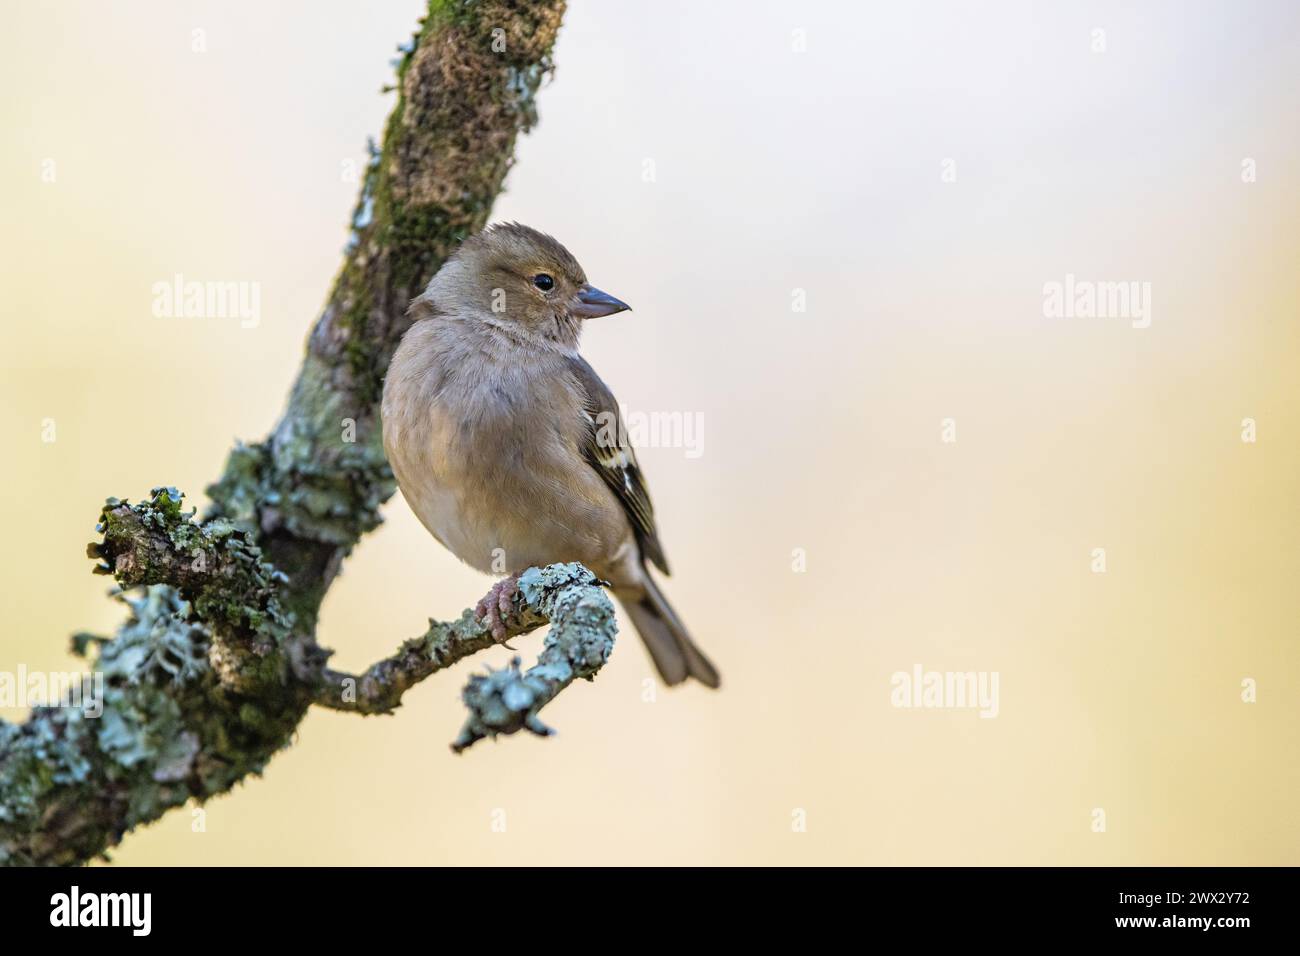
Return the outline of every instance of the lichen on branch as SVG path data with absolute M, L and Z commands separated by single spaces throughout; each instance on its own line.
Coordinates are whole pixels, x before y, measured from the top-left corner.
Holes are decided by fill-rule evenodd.
M 264 560 L 261 549 L 250 534 L 227 519 L 213 519 L 200 525 L 193 521 L 194 511 L 183 512 L 183 493 L 171 487 L 153 489 L 150 500 L 136 505 L 110 498 L 102 509 L 97 529 L 102 535 L 102 542 L 88 546 L 88 555 L 101 560 L 94 572 L 113 575 L 124 588 L 170 583 L 193 602 L 197 616 L 212 624 L 229 629 L 252 639 L 265 636 L 281 644 L 291 625 L 288 616 L 279 604 L 275 589 L 289 579 Z
M 97 718 L 71 707 L 40 707 L 20 726 L 0 721 L 0 863 L 71 864 L 102 856 L 132 829 L 190 801 L 201 802 L 257 772 L 286 743 L 320 692 L 328 654 L 314 640 L 320 604 L 344 560 L 361 536 L 374 528 L 395 485 L 380 440 L 378 402 L 388 362 L 408 324 L 407 304 L 462 239 L 483 228 L 512 161 L 515 138 L 536 120 L 536 94 L 547 73 L 564 8 L 563 0 L 430 0 L 428 14 L 399 59 L 396 103 L 366 175 L 342 267 L 312 332 L 284 414 L 265 440 L 235 446 L 221 475 L 208 489 L 212 504 L 200 522 L 173 489 L 158 489 L 143 503 L 110 500 L 101 514 L 102 539 L 91 554 L 125 590 L 128 618 L 113 639 L 79 634 L 74 643 L 104 680 L 103 712 Z M 583 640 L 544 650 L 542 670 L 499 683 L 507 711 L 493 710 L 491 687 L 481 687 L 484 733 L 525 726 L 557 689 L 589 671 L 598 644 Z M 375 672 L 377 702 L 401 681 L 418 681 L 422 665 Z M 570 616 L 593 623 L 601 616 L 591 596 Z M 564 607 L 545 612 L 560 631 Z M 459 647 L 477 646 L 481 638 L 466 637 Z
M 592 679 L 611 654 L 616 626 L 612 604 L 593 574 L 581 565 L 572 563 L 529 569 L 519 577 L 519 591 L 528 609 L 552 624 L 537 664 L 521 674 L 518 656 L 506 668 L 471 678 L 461 697 L 471 713 L 451 748 L 459 753 L 481 738 L 514 733 L 522 729 L 544 736 L 554 732 L 538 718 L 538 712 L 576 678 Z
M 616 632 L 616 620 L 611 602 L 593 573 L 578 563 L 568 563 L 528 569 L 520 576 L 511 614 L 504 617 L 505 633 L 499 640 L 469 609 L 453 622 L 431 622 L 425 634 L 405 642 L 394 655 L 376 663 L 359 676 L 328 670 L 322 672 L 314 702 L 328 708 L 367 714 L 389 713 L 400 705 L 402 695 L 416 683 L 474 653 L 550 623 L 551 627 L 537 665 L 521 673 L 517 656 L 506 668 L 471 677 L 461 697 L 471 713 L 452 747 L 459 753 L 478 740 L 527 729 L 543 736 L 552 732 L 538 719 L 538 712 L 576 678 L 591 679 L 610 656 Z

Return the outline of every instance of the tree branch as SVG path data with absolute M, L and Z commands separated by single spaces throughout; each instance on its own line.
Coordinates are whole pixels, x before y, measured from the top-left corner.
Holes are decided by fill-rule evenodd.
M 483 227 L 510 166 L 516 135 L 536 121 L 535 95 L 551 66 L 550 53 L 563 15 L 564 0 L 429 2 L 429 13 L 398 63 L 396 104 L 366 174 L 344 263 L 312 334 L 285 412 L 266 440 L 233 449 L 223 474 L 208 490 L 213 504 L 201 524 L 182 511 L 180 493 L 164 488 L 135 506 L 111 498 L 100 516 L 103 540 L 90 551 L 123 588 L 129 616 L 113 639 L 81 634 L 73 639 L 76 653 L 94 657 L 91 671 L 103 684 L 95 707 L 40 707 L 20 726 L 0 721 L 0 863 L 71 864 L 102 856 L 131 829 L 177 807 L 227 791 L 288 745 L 302 717 L 334 677 L 314 636 L 320 602 L 360 535 L 376 527 L 395 486 L 382 450 L 378 404 L 387 363 L 408 324 L 406 305 L 462 239 Z M 540 587 L 519 611 L 554 623 L 541 664 L 516 678 L 478 677 L 464 693 L 472 714 L 458 742 L 539 725 L 535 712 L 576 676 L 590 676 L 607 654 L 613 631 L 608 602 L 591 582 Z M 372 713 L 392 709 L 409 687 L 453 658 L 487 646 L 462 620 L 446 626 L 443 644 L 421 640 L 357 680 Z
M 480 650 L 531 631 L 549 622 L 551 627 L 537 666 L 521 674 L 517 657 L 507 668 L 471 678 L 462 696 L 471 713 L 452 747 L 459 753 L 481 738 L 526 729 L 545 736 L 552 731 L 539 721 L 537 713 L 576 678 L 591 679 L 609 657 L 616 628 L 613 607 L 594 575 L 580 564 L 561 564 L 529 569 L 520 576 L 513 612 L 505 617 L 506 636 L 499 642 L 468 608 L 456 622 L 431 622 L 425 634 L 405 642 L 394 655 L 376 663 L 359 677 L 331 670 L 323 670 L 313 702 L 324 707 L 370 715 L 389 713 L 398 706 L 405 691 L 432 674 Z
M 543 737 L 554 732 L 537 718 L 538 712 L 576 678 L 592 679 L 611 653 L 616 625 L 612 606 L 592 573 L 577 563 L 529 570 L 520 576 L 519 585 L 529 606 L 552 623 L 537 665 L 521 674 L 517 656 L 507 668 L 471 678 L 461 697 L 471 713 L 451 749 L 459 753 L 481 738 L 514 733 L 523 728 Z

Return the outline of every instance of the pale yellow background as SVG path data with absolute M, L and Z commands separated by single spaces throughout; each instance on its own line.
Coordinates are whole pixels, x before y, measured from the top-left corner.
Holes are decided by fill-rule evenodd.
M 1300 598 L 1298 228 L 1300 10 L 1292 3 L 615 4 L 578 1 L 571 6 L 555 55 L 559 69 L 494 213 L 551 231 L 577 253 L 593 280 L 637 309 L 588 327 L 584 352 L 632 409 L 701 413 L 705 454 L 642 450 L 675 574 L 666 589 L 725 675 L 720 694 L 690 686 L 643 700 L 651 666 L 630 632 L 594 684 L 572 687 L 544 714 L 561 736 L 480 744 L 459 758 L 446 749 L 463 716 L 458 693 L 469 671 L 509 657 L 502 649 L 427 681 L 388 719 L 313 713 L 264 776 L 209 804 L 204 834 L 181 811 L 128 838 L 115 856 L 124 863 L 469 863 L 1300 864 L 1296 816 Z M 10 3 L 0 38 L 3 328 L 4 542 L 5 624 L 0 669 L 72 667 L 66 636 L 82 627 L 108 632 L 120 616 L 83 554 L 101 501 L 175 483 L 198 500 L 236 437 L 259 439 L 273 423 L 339 259 L 356 186 L 343 177 L 390 108 L 388 58 L 416 24 L 420 0 L 382 3 Z M 480 596 L 488 584 L 429 539 L 398 497 L 327 598 L 321 640 L 357 669 Z M 915 666 L 1000 672 L 1000 716 L 892 708 L 889 675 Z M 174 275 L 261 283 L 262 324 L 153 318 L 150 286 Z M 1042 285 L 1066 277 L 1152 283 L 1153 324 L 1044 318 Z M 1258 681 L 1258 703 L 1240 701 L 1242 679 Z M 1240 441 L 1245 417 L 1258 421 L 1258 443 Z M 1092 809 L 1105 808 L 1107 833 L 1091 833 Z M 1108 573 L 1089 570 L 1096 547 L 1106 548 Z M 1242 159 L 1257 161 L 1258 182 L 1241 182 Z M 957 420 L 957 443 L 939 441 L 946 417 Z M 191 52 L 193 29 L 206 30 L 207 53 Z M 806 289 L 807 312 L 791 311 L 793 289 Z

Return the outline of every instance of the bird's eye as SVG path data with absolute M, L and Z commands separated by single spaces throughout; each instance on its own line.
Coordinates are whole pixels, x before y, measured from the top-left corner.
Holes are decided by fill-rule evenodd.
M 533 282 L 536 287 L 543 291 L 549 291 L 553 288 L 555 283 L 553 277 L 545 273 L 541 273 L 533 276 Z

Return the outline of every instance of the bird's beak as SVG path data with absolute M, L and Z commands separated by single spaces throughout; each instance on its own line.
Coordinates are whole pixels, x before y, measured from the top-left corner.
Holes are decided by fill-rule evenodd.
M 606 316 L 630 309 L 631 307 L 622 301 L 590 285 L 582 285 L 571 303 L 570 313 L 577 318 L 586 319 Z

